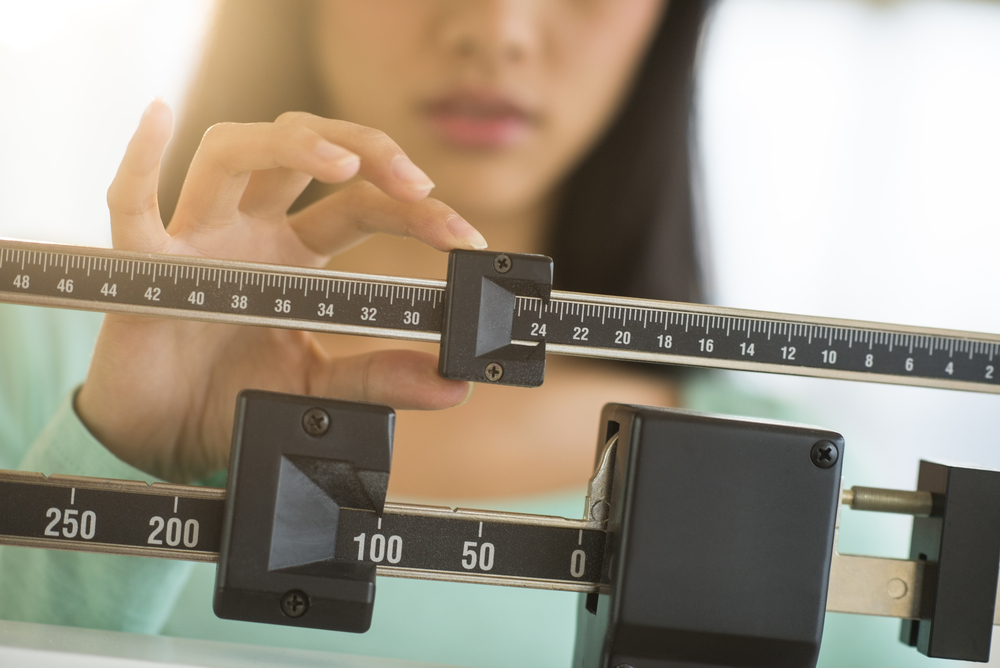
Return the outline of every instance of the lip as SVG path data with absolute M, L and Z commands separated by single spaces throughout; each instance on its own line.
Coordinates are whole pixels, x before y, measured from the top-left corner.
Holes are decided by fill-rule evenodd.
M 448 143 L 460 148 L 475 149 L 496 149 L 508 147 L 523 141 L 538 123 L 538 115 L 508 96 L 492 91 L 457 90 L 432 100 L 424 106 L 424 111 L 433 131 Z

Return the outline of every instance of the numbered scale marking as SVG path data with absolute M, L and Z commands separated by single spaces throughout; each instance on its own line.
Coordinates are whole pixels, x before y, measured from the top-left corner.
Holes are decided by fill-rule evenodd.
M 516 342 L 545 341 L 548 353 L 769 372 L 1000 393 L 1000 335 L 931 329 L 554 291 L 548 303 L 532 298 L 518 298 L 512 334 Z M 162 256 L 0 239 L 0 301 L 58 307 L 355 334 L 433 342 L 440 340 L 445 283 L 440 281 L 375 276 L 175 256 Z
M 553 517 L 387 503 L 382 517 L 371 511 L 341 509 L 335 547 L 335 557 L 375 563 L 379 575 L 494 584 L 584 592 L 598 591 L 602 582 L 606 533 L 591 522 Z M 0 509 L 9 509 L 0 514 L 0 544 L 212 562 L 218 561 L 225 492 L 221 489 L 97 479 L 0 470 Z
M 54 475 L 48 478 L 39 473 L 0 471 L 0 534 L 3 543 L 27 546 L 139 555 L 211 562 L 217 561 L 223 514 L 222 490 L 189 486 L 108 480 Z

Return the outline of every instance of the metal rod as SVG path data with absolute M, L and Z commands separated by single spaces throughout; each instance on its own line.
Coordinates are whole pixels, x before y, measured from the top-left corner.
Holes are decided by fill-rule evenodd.
M 918 516 L 931 516 L 933 509 L 933 497 L 931 493 L 926 491 L 916 491 L 896 490 L 857 486 L 842 492 L 841 503 L 848 506 L 853 510 L 858 510 L 902 514 Z
M 832 558 L 826 611 L 912 619 L 918 619 L 922 617 L 921 598 L 926 562 L 839 554 L 835 552 Z

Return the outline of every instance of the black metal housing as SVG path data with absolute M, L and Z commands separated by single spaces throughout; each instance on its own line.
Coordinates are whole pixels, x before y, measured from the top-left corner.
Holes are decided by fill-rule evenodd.
M 395 413 L 390 407 L 258 391 L 244 391 L 238 396 L 221 544 L 213 608 L 219 618 L 363 633 L 370 627 L 375 597 L 375 564 L 334 558 L 341 506 L 382 512 L 388 483 Z M 329 418 L 307 426 L 304 420 L 311 409 L 318 409 Z
M 922 599 L 929 602 L 922 611 L 926 618 L 902 623 L 901 640 L 929 657 L 985 662 L 989 661 L 1000 559 L 1000 472 L 958 467 L 921 460 L 918 477 L 918 490 L 933 492 L 935 501 L 932 517 L 914 517 L 910 558 L 929 561 Z
M 446 378 L 528 387 L 539 387 L 544 380 L 545 360 L 545 344 L 542 340 L 534 346 L 512 345 L 512 333 L 517 297 L 536 297 L 547 303 L 551 293 L 553 267 L 551 258 L 539 255 L 455 250 L 450 253 L 439 359 L 439 374 Z
M 845 442 L 839 434 L 815 428 L 736 418 L 723 418 L 676 410 L 609 404 L 603 410 L 600 445 L 616 431 L 619 435 L 611 493 L 606 560 L 610 593 L 583 595 L 578 620 L 574 668 L 667 668 L 725 666 L 813 667 L 816 663 L 822 634 Z M 826 468 L 814 464 L 811 452 L 815 443 L 826 440 L 837 449 L 836 462 Z

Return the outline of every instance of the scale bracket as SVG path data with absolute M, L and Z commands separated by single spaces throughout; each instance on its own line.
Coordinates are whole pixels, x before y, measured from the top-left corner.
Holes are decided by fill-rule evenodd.
M 547 304 L 551 295 L 553 268 L 552 258 L 540 255 L 459 250 L 450 252 L 438 372 L 445 378 L 534 388 L 543 384 L 545 368 L 545 341 L 524 345 L 514 343 L 512 337 L 518 297 L 540 298 L 542 304 Z
M 247 390 L 238 397 L 213 609 L 219 618 L 355 632 L 366 632 L 371 624 L 375 593 L 375 565 L 335 554 L 342 507 L 383 513 L 389 473 L 395 413 L 387 406 Z

